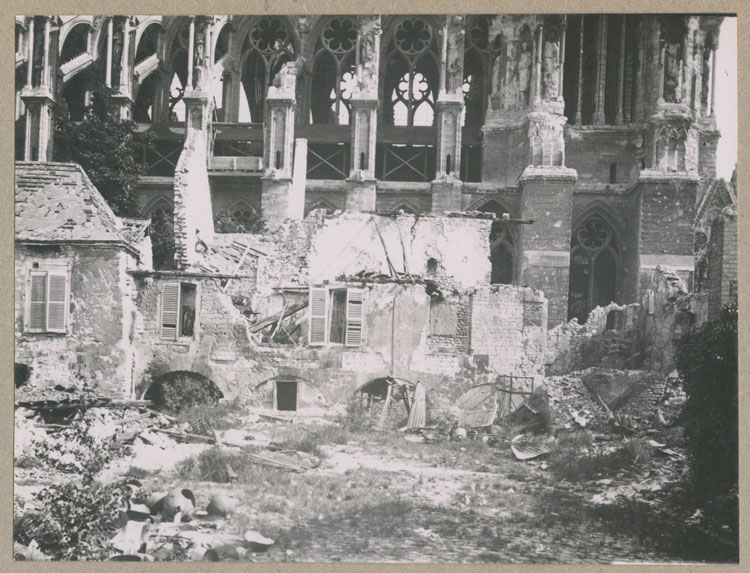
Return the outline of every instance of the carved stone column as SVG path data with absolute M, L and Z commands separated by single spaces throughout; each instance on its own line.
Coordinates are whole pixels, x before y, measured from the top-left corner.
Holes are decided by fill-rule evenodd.
M 351 164 L 350 175 L 347 181 L 346 202 L 346 211 L 375 211 L 377 187 L 375 177 L 375 161 L 377 130 L 378 86 L 381 26 L 380 28 L 380 16 L 359 16 L 358 21 L 359 28 L 356 49 L 357 84 L 351 99 Z
M 535 60 L 534 75 L 535 73 L 534 82 L 534 95 L 533 102 L 538 103 L 541 99 L 541 68 L 542 60 L 543 38 L 543 24 L 538 24 L 535 42 Z
M 616 111 L 615 123 L 621 126 L 624 122 L 623 108 L 624 88 L 625 54 L 626 15 L 622 15 L 619 49 L 619 55 L 618 78 L 617 86 Z
M 605 123 L 604 96 L 606 77 L 606 69 L 607 27 L 607 15 L 600 15 L 599 19 L 597 61 L 597 86 L 595 108 L 594 124 L 601 125 Z
M 120 57 L 119 65 L 120 69 L 119 76 L 116 80 L 118 88 L 117 93 L 113 95 L 112 100 L 116 105 L 116 112 L 121 120 L 128 120 L 132 119 L 132 110 L 133 106 L 132 91 L 132 76 L 133 72 L 131 66 L 131 36 L 135 30 L 131 26 L 131 16 L 125 16 L 122 20 L 121 24 L 122 36 L 122 51 Z
M 105 81 L 105 85 L 110 88 L 112 84 L 112 47 L 113 25 L 113 17 L 107 17 L 107 47 L 106 60 Z
M 293 196 L 294 191 L 304 193 L 304 188 L 300 189 L 293 186 L 293 165 L 294 129 L 296 101 L 296 65 L 293 61 L 284 64 L 274 80 L 273 85 L 269 86 L 265 106 L 264 174 L 262 180 L 261 208 L 264 221 L 270 226 L 277 225 L 287 218 L 302 218 L 304 202 Z
M 41 56 L 35 54 L 34 29 L 37 23 L 35 18 L 31 19 L 29 30 L 29 66 L 27 70 L 27 84 L 20 94 L 26 110 L 25 129 L 24 160 L 29 161 L 52 161 L 52 146 L 54 134 L 52 109 L 55 103 L 49 70 L 51 66 L 50 47 L 51 22 L 49 16 L 43 16 L 43 39 L 41 43 L 37 42 L 36 48 L 41 50 Z M 38 78 L 38 84 L 34 85 L 33 61 L 39 57 L 41 69 Z
M 584 28 L 585 22 L 585 16 L 581 14 L 580 19 L 579 50 L 578 67 L 578 77 L 575 121 L 576 125 L 580 125 L 582 122 L 582 80 L 584 45 L 584 38 L 585 32 Z

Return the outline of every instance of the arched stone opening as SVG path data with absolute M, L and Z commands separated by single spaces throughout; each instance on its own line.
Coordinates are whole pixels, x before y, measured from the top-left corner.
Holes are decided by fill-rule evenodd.
M 149 385 L 142 398 L 152 401 L 156 409 L 165 410 L 172 412 L 179 412 L 191 407 L 218 403 L 220 399 L 224 397 L 223 393 L 212 380 L 201 374 L 189 371 L 172 371 L 158 377 Z
M 577 318 L 579 323 L 585 323 L 590 311 L 597 306 L 605 306 L 612 302 L 617 302 L 618 294 L 620 262 L 618 245 L 613 228 L 601 215 L 593 214 L 577 227 L 572 238 L 569 283 L 568 319 Z
M 65 39 L 59 55 L 58 65 L 61 66 L 88 51 L 88 46 L 90 26 L 88 23 L 81 23 L 76 25 L 70 30 Z
M 352 397 L 354 410 L 362 422 L 368 425 L 393 428 L 403 426 L 407 421 L 410 410 L 410 400 L 416 384 L 405 379 L 386 376 L 373 379 L 362 385 L 354 392 Z

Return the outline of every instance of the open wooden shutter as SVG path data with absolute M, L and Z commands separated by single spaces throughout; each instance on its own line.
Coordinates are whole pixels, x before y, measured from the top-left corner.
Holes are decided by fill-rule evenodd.
M 179 301 L 179 283 L 165 283 L 162 285 L 161 308 L 161 338 L 173 340 L 177 339 L 177 333 Z
M 47 313 L 46 309 L 47 299 L 47 276 L 45 272 L 32 272 L 31 277 L 29 316 L 28 330 L 33 331 L 44 331 L 46 328 L 46 323 Z
M 358 347 L 362 344 L 363 303 L 363 290 L 350 288 L 347 292 L 346 317 L 346 323 L 345 346 Z
M 328 292 L 326 288 L 315 288 L 311 287 L 309 293 L 310 307 L 309 320 L 309 345 L 321 345 L 325 344 L 327 339 L 326 335 L 328 310 Z
M 47 279 L 47 326 L 46 330 L 50 332 L 66 332 L 66 317 L 67 295 L 68 290 L 67 285 L 68 279 L 67 274 L 59 274 L 49 273 Z

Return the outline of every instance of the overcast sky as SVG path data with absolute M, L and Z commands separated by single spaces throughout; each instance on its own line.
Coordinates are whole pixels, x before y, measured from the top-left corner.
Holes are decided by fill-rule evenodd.
M 717 125 L 722 134 L 718 144 L 717 159 L 717 176 L 729 179 L 737 161 L 737 124 L 738 120 L 737 103 L 737 18 L 725 18 L 721 26 L 719 44 L 717 56 L 716 99 L 716 107 Z

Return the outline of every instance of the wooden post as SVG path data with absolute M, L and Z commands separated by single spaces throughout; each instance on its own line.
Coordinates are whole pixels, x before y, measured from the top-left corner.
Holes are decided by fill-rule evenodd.
M 392 384 L 388 383 L 387 395 L 384 403 L 383 410 L 381 414 L 377 428 L 379 431 L 383 429 L 392 398 Z

